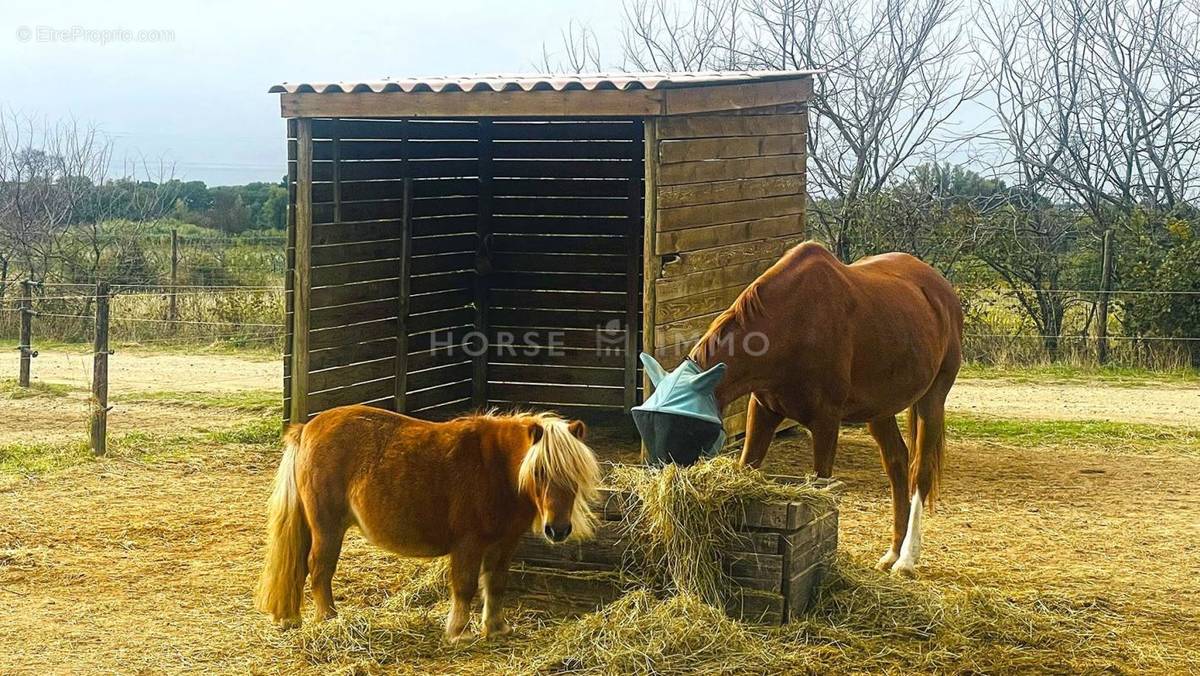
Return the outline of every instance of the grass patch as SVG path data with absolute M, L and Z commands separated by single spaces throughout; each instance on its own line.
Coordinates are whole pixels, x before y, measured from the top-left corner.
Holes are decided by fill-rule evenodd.
M 1109 365 L 1105 366 L 1086 366 L 1066 364 L 1054 364 L 1027 366 L 999 366 L 967 363 L 960 370 L 959 378 L 985 380 L 1002 380 L 1018 383 L 1040 384 L 1055 383 L 1076 383 L 1093 384 L 1097 382 L 1124 387 L 1154 387 L 1166 384 L 1182 386 L 1200 386 L 1200 369 L 1179 369 L 1157 370 Z
M 962 439 L 985 443 L 1032 448 L 1046 448 L 1065 447 L 1108 451 L 1116 453 L 1165 453 L 1200 456 L 1200 427 L 1184 427 L 1122 422 L 1095 421 L 1017 420 L 956 413 L 946 415 L 948 434 L 954 439 Z
M 29 388 L 20 387 L 17 379 L 5 378 L 0 380 L 0 399 L 13 400 L 35 398 L 56 398 L 65 397 L 74 390 L 70 385 L 32 381 Z
M 157 403 L 190 408 L 209 408 L 251 413 L 281 413 L 282 406 L 280 392 L 273 390 L 247 390 L 243 391 L 215 393 L 165 391 L 142 392 L 130 395 L 122 399 L 121 404 Z
M 229 429 L 212 432 L 208 435 L 211 440 L 221 443 L 250 444 L 272 444 L 279 445 L 281 441 L 282 423 L 278 417 L 271 417 L 259 418 L 252 421 Z
M 0 444 L 0 474 L 19 475 L 37 475 L 61 469 L 89 461 L 93 457 L 87 441 L 70 441 L 57 443 L 35 442 L 20 442 Z
M 238 357 L 247 361 L 270 362 L 282 359 L 282 353 L 279 347 L 267 341 L 250 341 L 243 343 L 227 341 L 213 341 L 198 338 L 194 340 L 182 339 L 178 342 L 146 342 L 114 340 L 110 342 L 110 348 L 118 354 L 127 353 L 142 356 L 169 355 L 213 355 Z M 89 355 L 93 353 L 93 343 L 85 341 L 70 341 L 47 339 L 37 339 L 35 346 L 39 351 Z

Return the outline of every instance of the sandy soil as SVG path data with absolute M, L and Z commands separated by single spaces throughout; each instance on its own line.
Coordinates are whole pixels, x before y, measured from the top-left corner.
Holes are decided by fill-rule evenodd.
M 277 388 L 282 381 L 281 360 L 250 360 L 228 355 L 147 354 L 136 352 L 118 352 L 109 358 L 109 385 L 111 396 L 116 397 L 120 393 L 154 391 L 193 392 L 208 392 L 212 393 Z M 65 384 L 85 389 L 91 386 L 92 355 L 76 352 L 42 351 L 30 367 L 35 381 L 57 384 Z M 0 355 L 0 376 L 15 377 L 18 369 L 18 355 L 14 352 Z
M 251 609 L 250 596 L 262 552 L 262 509 L 277 453 L 249 453 L 233 446 L 180 462 L 98 461 L 41 477 L 16 479 L 0 485 L 0 673 L 111 671 L 121 673 L 322 672 L 263 640 L 274 629 Z M 1120 455 L 1086 450 L 996 447 L 952 441 L 948 451 L 942 503 L 928 520 L 920 575 L 938 585 L 976 585 L 1020 593 L 1060 593 L 1107 607 L 1125 619 L 1122 641 L 1130 655 L 1149 655 L 1170 665 L 1169 673 L 1200 672 L 1200 648 L 1193 639 L 1200 616 L 1200 458 Z M 1159 422 L 1170 406 L 1195 408 L 1197 390 L 1173 387 L 1128 389 L 1106 385 L 1034 385 L 993 381 L 965 381 L 954 391 L 952 407 L 977 413 L 1021 417 Z M 846 430 L 840 448 L 836 474 L 845 482 L 839 548 L 857 562 L 872 564 L 887 546 L 890 515 L 888 488 L 872 443 L 860 430 Z M 114 391 L 274 387 L 279 365 L 220 356 L 147 356 L 123 355 L 128 370 L 114 376 Z M 83 399 L 74 396 L 0 401 L 0 440 L 43 438 L 83 424 Z M 337 582 L 342 605 L 368 605 L 372 594 L 398 586 L 402 568 L 352 534 L 348 541 Z M 231 422 L 181 414 L 181 408 L 148 401 L 130 409 L 121 425 L 138 429 L 170 428 L 193 416 L 198 429 Z M 769 471 L 797 474 L 812 466 L 805 434 L 781 436 L 768 455 Z M 40 377 L 79 384 L 82 357 L 49 356 L 36 362 Z M 0 375 L 15 373 L 15 359 L 0 357 Z

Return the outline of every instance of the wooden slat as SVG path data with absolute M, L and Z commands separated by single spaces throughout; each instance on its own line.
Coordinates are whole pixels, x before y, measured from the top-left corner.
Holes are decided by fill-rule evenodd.
M 494 194 L 503 196 L 548 197 L 581 197 L 590 198 L 613 197 L 624 197 L 628 191 L 626 179 L 586 179 L 556 178 L 538 179 L 507 178 L 493 180 Z
M 556 254 L 544 253 L 517 253 L 497 252 L 491 257 L 497 269 L 518 271 L 545 272 L 612 273 L 621 273 L 625 271 L 626 262 L 623 256 L 605 255 Z
M 386 338 L 394 338 L 396 334 L 396 320 L 389 318 L 323 329 L 315 329 L 310 332 L 310 349 L 338 348 L 353 351 L 355 343 L 366 342 Z
M 340 117 L 363 118 L 432 117 L 620 116 L 624 117 L 661 114 L 663 107 L 663 93 L 653 90 L 636 89 L 631 90 L 569 91 L 438 92 L 330 93 L 285 93 L 280 95 L 282 117 Z M 675 104 L 681 113 L 707 109 L 704 101 L 683 99 Z M 759 95 L 747 99 L 757 101 L 763 97 Z
M 520 272 L 501 272 L 495 274 L 493 287 L 503 289 L 555 290 L 576 291 L 625 291 L 625 275 L 554 273 Z
M 311 251 L 314 243 L 311 206 L 312 164 L 312 135 L 311 120 L 303 119 L 297 122 L 297 183 L 295 209 L 295 232 L 293 282 L 294 288 L 291 375 L 288 419 L 292 421 L 306 421 L 310 409 L 308 376 L 309 368 L 309 352 L 313 347 L 309 328 L 310 316 L 310 281 L 312 264 Z
M 397 297 L 399 292 L 399 279 L 390 279 L 315 288 L 311 288 L 311 302 L 313 308 L 318 308 L 357 303 L 373 300 Z
M 492 290 L 492 306 L 546 309 L 573 308 L 587 310 L 621 311 L 625 305 L 625 293 L 606 293 L 530 290 Z
M 350 386 L 310 395 L 308 402 L 308 411 L 310 415 L 339 406 L 378 401 L 390 396 L 394 388 L 394 378 L 390 377 L 374 381 L 355 384 Z
M 428 139 L 473 139 L 477 137 L 477 123 L 473 121 L 430 121 L 410 122 L 406 134 L 404 124 L 399 120 L 344 120 L 339 120 L 338 131 L 342 139 L 387 139 L 398 140 L 404 137 Z M 314 138 L 330 138 L 332 134 L 332 120 L 313 120 Z
M 311 309 L 311 329 L 322 329 L 375 320 L 392 318 L 397 317 L 396 296 L 348 305 Z
M 371 241 L 312 247 L 312 261 L 314 267 L 336 265 L 394 258 L 399 256 L 401 243 L 399 239 L 384 239 Z
M 450 383 L 434 388 L 418 391 L 410 391 L 407 395 L 409 410 L 419 414 L 424 409 L 452 402 L 464 400 L 469 401 L 471 392 L 471 382 L 469 379 L 460 382 Z
M 561 235 L 622 235 L 626 226 L 625 219 L 619 218 L 555 216 L 549 217 L 515 216 L 494 216 L 492 220 L 494 232 L 498 234 L 538 234 Z
M 494 171 L 496 177 L 527 178 L 594 179 L 603 178 L 615 179 L 628 177 L 637 167 L 630 161 L 572 160 L 544 161 L 532 160 L 514 160 L 509 159 L 494 161 Z
M 489 368 L 489 376 L 493 382 L 536 383 L 567 385 L 581 385 L 619 387 L 623 386 L 623 369 L 603 368 L 583 368 L 576 366 L 558 367 L 554 366 L 508 364 L 491 364 Z
M 461 233 L 457 234 L 438 235 L 414 238 L 412 245 L 412 255 L 417 256 L 452 253 L 473 252 L 477 249 L 478 237 L 476 233 Z
M 805 183 L 803 174 L 788 175 L 670 186 L 660 186 L 658 193 L 658 207 L 664 209 L 754 199 L 784 195 L 800 195 L 804 193 Z
M 494 123 L 493 137 L 500 140 L 541 139 L 555 139 L 572 141 L 593 140 L 628 140 L 634 136 L 634 120 L 576 121 L 540 120 L 509 121 L 500 120 Z
M 494 214 L 499 215 L 524 215 L 547 216 L 561 215 L 578 216 L 623 216 L 627 199 L 611 198 L 588 198 L 566 197 L 557 198 L 527 197 L 510 197 L 497 195 L 493 201 Z
M 395 376 L 395 363 L 390 354 L 380 359 L 372 360 L 346 366 L 342 366 L 313 372 L 309 374 L 310 388 L 314 394 L 320 391 L 349 386 L 386 377 Z
M 804 213 L 776 217 L 664 232 L 657 233 L 655 239 L 656 254 L 664 254 L 696 250 L 724 245 L 733 242 L 737 242 L 768 239 L 804 233 Z
M 776 260 L 793 247 L 802 242 L 804 238 L 800 235 L 788 235 L 777 238 L 736 243 L 726 246 L 709 248 L 679 253 L 662 266 L 662 278 L 674 278 L 698 272 L 756 261 Z
M 795 194 L 732 202 L 665 209 L 660 208 L 657 218 L 658 228 L 660 232 L 774 217 L 802 213 L 805 207 L 804 195 Z
M 509 234 L 500 234 L 493 237 L 492 251 L 505 252 L 539 254 L 563 253 L 572 254 L 605 254 L 614 255 L 623 254 L 625 247 L 625 238 L 618 236 L 580 235 Z
M 539 405 L 570 404 L 615 407 L 621 407 L 623 403 L 623 389 L 619 387 L 608 388 L 573 386 L 539 385 L 503 383 L 492 382 L 490 389 L 490 401 L 524 403 Z
M 687 88 L 669 89 L 664 92 L 662 111 L 664 115 L 676 115 L 709 111 L 738 110 L 807 102 L 812 96 L 812 75 L 800 78 L 767 82 L 759 82 L 736 85 L 721 85 Z
M 716 289 L 676 299 L 658 301 L 656 305 L 653 320 L 655 324 L 662 324 L 716 312 L 726 309 L 733 303 L 745 287 L 734 287 Z
M 612 141 L 593 141 L 571 140 L 567 141 L 500 141 L 493 144 L 494 158 L 499 159 L 574 159 L 625 160 L 632 159 L 636 154 L 636 144 L 630 140 Z
M 659 301 L 679 298 L 716 289 L 747 285 L 756 278 L 767 268 L 774 263 L 774 259 L 762 261 L 755 261 L 723 268 L 702 271 L 669 279 L 659 279 L 656 283 L 656 295 Z
M 624 316 L 623 312 L 604 312 L 574 309 L 553 309 L 549 310 L 527 309 L 493 308 L 492 313 L 493 322 L 499 325 L 514 327 L 524 327 L 552 329 L 565 328 L 593 329 L 610 325 L 613 320 L 621 321 Z
M 395 353 L 395 335 L 388 333 L 384 337 L 371 340 L 365 338 L 365 342 L 345 344 L 331 348 L 311 350 L 310 369 L 314 371 L 348 365 L 360 361 L 368 361 L 385 357 Z
M 324 246 L 336 244 L 367 243 L 373 243 L 379 240 L 393 239 L 399 237 L 401 224 L 399 220 L 347 224 L 333 224 L 313 225 L 312 230 L 312 246 Z
M 661 163 L 665 165 L 675 163 L 784 155 L 803 154 L 805 147 L 805 136 L 796 134 L 706 138 L 673 140 L 663 140 L 660 144 L 659 157 Z
M 410 392 L 439 386 L 448 383 L 458 382 L 472 379 L 472 361 L 461 361 L 420 371 L 413 371 L 408 374 L 408 385 Z
M 489 358 L 492 365 L 503 364 L 518 364 L 559 367 L 582 367 L 603 368 L 622 372 L 624 365 L 624 354 L 597 352 L 594 346 L 582 349 L 550 348 L 531 348 L 525 345 L 517 349 L 506 349 L 497 345 L 491 349 Z
M 658 179 L 659 185 L 670 185 L 784 175 L 799 174 L 805 172 L 805 156 L 801 154 L 717 160 L 676 163 L 660 166 Z
M 659 137 L 665 139 L 782 134 L 803 134 L 808 130 L 804 115 L 790 114 L 785 115 L 736 116 L 714 115 L 677 116 L 664 118 L 659 121 Z
M 362 260 L 354 262 L 333 265 L 313 266 L 312 271 L 312 286 L 317 287 L 396 278 L 399 271 L 399 256 L 380 260 Z
M 427 294 L 409 295 L 409 312 L 415 314 L 467 306 L 473 302 L 473 294 L 471 289 L 461 288 Z

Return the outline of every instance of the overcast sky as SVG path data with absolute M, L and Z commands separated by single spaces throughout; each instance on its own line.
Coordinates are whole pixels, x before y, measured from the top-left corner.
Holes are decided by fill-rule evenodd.
M 283 81 L 345 80 L 442 74 L 528 72 L 540 58 L 542 41 L 557 45 L 559 32 L 572 18 L 590 25 L 601 37 L 606 58 L 614 61 L 621 13 L 616 0 L 364 0 L 260 2 L 250 0 L 201 2 L 150 1 L 0 0 L 0 107 L 52 120 L 71 117 L 83 123 L 93 123 L 115 139 L 117 156 L 174 162 L 176 177 L 219 185 L 278 179 L 284 172 L 284 130 L 276 96 L 265 93 L 270 85 Z

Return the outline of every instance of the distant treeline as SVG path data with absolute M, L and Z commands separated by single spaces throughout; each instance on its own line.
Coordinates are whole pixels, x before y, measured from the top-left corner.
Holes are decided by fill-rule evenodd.
M 171 218 L 232 234 L 253 230 L 280 230 L 285 229 L 288 193 L 284 183 L 253 182 L 244 185 L 222 186 L 208 186 L 202 181 L 170 180 L 162 183 L 121 179 L 96 186 L 95 190 L 119 193 L 94 201 L 105 206 L 105 213 L 96 216 L 133 220 Z M 154 204 L 158 207 L 147 214 L 141 205 Z M 110 209 L 108 205 L 124 205 L 123 209 Z M 88 214 L 81 214 L 84 220 L 89 220 Z

